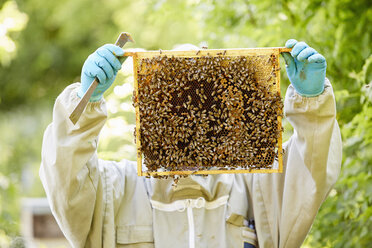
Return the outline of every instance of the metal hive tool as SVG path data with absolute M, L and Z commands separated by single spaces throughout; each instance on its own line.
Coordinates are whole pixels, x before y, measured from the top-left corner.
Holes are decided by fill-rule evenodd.
M 135 85 L 134 102 L 136 113 L 136 136 L 138 175 L 160 177 L 178 175 L 236 173 L 273 173 L 282 171 L 282 131 L 281 122 L 283 105 L 280 95 L 280 82 L 279 53 L 288 50 L 284 48 L 260 48 L 253 49 L 204 50 L 198 51 L 158 51 L 127 53 L 128 56 L 133 56 Z

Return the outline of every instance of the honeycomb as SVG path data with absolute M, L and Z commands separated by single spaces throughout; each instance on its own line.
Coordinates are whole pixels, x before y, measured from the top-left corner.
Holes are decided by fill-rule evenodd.
M 280 96 L 278 75 L 279 65 L 278 53 L 235 55 L 228 55 L 226 51 L 209 55 L 200 55 L 198 51 L 192 56 L 177 56 L 159 53 L 149 57 L 137 57 L 135 62 L 136 82 L 137 86 L 134 95 L 134 105 L 137 113 L 137 144 L 141 167 L 141 172 L 149 173 L 170 172 L 170 175 L 180 174 L 184 172 L 195 173 L 202 171 L 206 173 L 216 171 L 234 173 L 233 171 L 245 172 L 272 169 L 275 161 L 281 154 L 281 120 L 283 104 Z

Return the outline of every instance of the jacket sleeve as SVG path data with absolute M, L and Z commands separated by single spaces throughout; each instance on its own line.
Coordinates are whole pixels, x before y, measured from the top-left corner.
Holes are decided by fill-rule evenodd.
M 105 122 L 107 114 L 104 100 L 97 102 L 88 103 L 87 107 L 76 125 L 72 124 L 68 117 L 79 100 L 76 93 L 79 83 L 68 86 L 56 100 L 53 112 L 53 121 L 47 128 L 44 135 L 42 150 L 42 160 L 40 170 L 40 177 L 46 193 L 52 212 L 65 236 L 73 247 L 115 247 L 115 218 L 119 209 L 125 208 L 133 202 L 142 201 L 147 197 L 143 182 L 136 176 L 136 168 L 133 163 L 126 161 L 120 163 L 98 159 L 96 152 L 99 133 Z M 123 219 L 131 223 L 135 217 L 132 213 L 131 219 Z M 134 197 L 141 198 L 134 201 Z M 149 217 L 145 213 L 143 218 Z
M 253 202 L 253 208 L 260 247 L 300 247 L 311 227 L 320 206 L 327 196 L 338 177 L 340 171 L 342 155 L 342 145 L 340 131 L 336 119 L 336 106 L 332 88 L 327 78 L 324 92 L 320 96 L 309 98 L 300 96 L 290 84 L 285 97 L 284 111 L 286 117 L 294 129 L 294 133 L 288 142 L 283 145 L 285 151 L 283 157 L 283 174 L 255 174 L 252 181 L 251 194 Z

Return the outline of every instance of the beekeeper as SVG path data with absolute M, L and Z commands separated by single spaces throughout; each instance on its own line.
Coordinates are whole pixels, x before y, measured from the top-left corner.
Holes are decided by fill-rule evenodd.
M 56 100 L 53 113 L 53 121 L 45 131 L 43 143 L 40 176 L 53 213 L 66 238 L 73 247 L 156 247 L 163 248 L 202 247 L 243 247 L 300 247 L 308 232 L 320 207 L 339 175 L 341 160 L 341 139 L 336 117 L 335 101 L 331 85 L 326 78 L 326 59 L 305 43 L 291 39 L 286 42 L 286 47 L 293 48 L 291 53 L 284 53 L 287 73 L 291 82 L 286 94 L 284 106 L 285 116 L 294 128 L 294 134 L 283 146 L 285 151 L 283 158 L 283 174 L 232 174 L 210 175 L 206 177 L 192 176 L 179 181 L 177 187 L 172 187 L 173 180 L 137 177 L 136 162 L 126 161 L 117 162 L 101 160 L 97 156 L 98 137 L 107 117 L 106 105 L 102 95 L 113 82 L 121 64 L 113 54 L 121 57 L 125 51 L 113 45 L 104 45 L 88 57 L 82 69 L 81 82 L 68 86 Z M 73 125 L 69 119 L 69 115 L 89 86 L 95 76 L 101 81 L 77 124 Z

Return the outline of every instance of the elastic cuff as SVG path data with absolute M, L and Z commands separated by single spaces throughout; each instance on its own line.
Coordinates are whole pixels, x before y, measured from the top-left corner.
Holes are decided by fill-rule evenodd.
M 88 101 L 93 102 L 97 102 L 101 100 L 102 100 L 103 95 L 102 97 L 102 95 L 97 95 L 95 96 L 91 96 L 90 100 Z
M 324 92 L 324 83 L 322 88 L 319 92 L 315 93 L 303 93 L 296 89 L 296 87 L 294 87 L 293 83 L 292 85 L 296 90 L 296 92 L 300 95 L 304 97 L 316 97 L 320 95 Z

